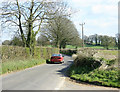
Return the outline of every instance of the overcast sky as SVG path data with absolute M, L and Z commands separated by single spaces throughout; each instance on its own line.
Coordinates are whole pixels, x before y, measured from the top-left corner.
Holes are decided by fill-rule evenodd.
M 78 24 L 85 22 L 84 31 L 85 35 L 91 35 L 96 34 L 103 35 L 116 36 L 114 35 L 118 33 L 118 4 L 119 0 L 66 0 L 66 3 L 67 1 L 70 7 L 71 7 L 73 11 L 78 11 L 72 15 L 72 18 L 71 18 L 80 34 L 81 34 L 81 26 Z M 10 39 L 13 36 L 9 36 L 12 34 L 5 32 L 7 33 L 3 33 L 2 38 L 2 40 Z M 1 2 L 4 1 L 6 0 L 1 0 Z M 19 1 L 23 1 L 25 0 L 21 0 Z

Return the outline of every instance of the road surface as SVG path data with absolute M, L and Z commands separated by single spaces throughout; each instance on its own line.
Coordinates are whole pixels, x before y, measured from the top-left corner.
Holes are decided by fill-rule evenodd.
M 44 64 L 31 68 L 17 72 L 11 73 L 12 74 L 7 74 L 2 76 L 2 89 L 5 90 L 117 90 L 116 88 L 114 89 L 115 88 L 110 88 L 94 86 L 84 84 L 80 84 L 73 82 L 69 81 L 69 79 L 65 77 L 65 74 L 64 76 L 66 70 L 72 62 L 73 62 L 71 57 L 67 56 L 64 57 L 65 63 L 63 64 Z

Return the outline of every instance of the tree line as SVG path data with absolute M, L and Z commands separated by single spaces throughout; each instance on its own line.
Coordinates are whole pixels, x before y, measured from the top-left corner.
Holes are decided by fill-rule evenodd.
M 120 44 L 119 46 L 120 38 L 120 34 L 119 33 L 115 35 L 117 36 L 115 37 L 104 35 L 100 35 L 96 34 L 88 36 L 84 36 L 84 42 L 89 45 L 102 46 L 106 48 L 107 49 L 109 49 L 109 47 L 118 47 L 119 49 Z
M 48 45 L 48 43 L 52 45 L 61 49 L 62 48 L 66 48 L 66 45 L 70 44 L 76 46 L 76 47 L 81 45 L 81 39 L 79 34 L 76 28 L 75 27 L 75 26 L 71 20 L 65 17 L 59 16 L 53 20 L 48 21 L 48 23 L 44 25 L 43 29 L 42 29 L 40 37 L 38 37 L 37 42 L 38 40 L 38 45 Z

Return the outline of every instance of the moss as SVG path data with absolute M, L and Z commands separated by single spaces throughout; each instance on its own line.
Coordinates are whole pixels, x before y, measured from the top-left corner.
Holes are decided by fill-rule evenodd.
M 26 56 L 29 57 L 30 56 L 30 52 L 29 48 L 26 47 L 25 50 Z

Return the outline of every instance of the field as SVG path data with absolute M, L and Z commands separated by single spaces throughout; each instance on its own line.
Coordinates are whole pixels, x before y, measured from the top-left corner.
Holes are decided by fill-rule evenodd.
M 113 59 L 118 58 L 118 50 L 96 50 L 99 52 L 94 55 L 96 58 L 102 58 L 110 60 Z
M 97 49 L 104 49 L 104 50 L 106 49 L 102 46 L 89 45 L 85 44 L 85 46 L 84 47 Z M 66 48 L 69 49 L 75 49 L 76 47 L 77 46 L 67 45 Z M 117 49 L 117 47 L 109 47 L 109 49 Z M 81 48 L 81 46 L 77 47 L 80 48 Z

